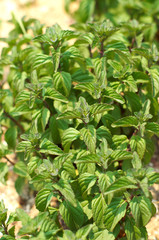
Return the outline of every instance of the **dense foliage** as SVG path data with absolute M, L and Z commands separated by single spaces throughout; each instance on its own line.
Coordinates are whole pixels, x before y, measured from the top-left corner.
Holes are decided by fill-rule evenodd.
M 158 114 L 159 80 L 158 53 L 157 47 L 154 43 L 148 42 L 151 25 L 145 25 L 134 20 L 115 26 L 108 20 L 98 22 L 78 23 L 73 25 L 74 30 L 63 30 L 57 24 L 44 30 L 44 26 L 34 19 L 18 19 L 13 15 L 12 20 L 14 27 L 5 41 L 8 45 L 3 48 L 0 61 L 1 69 L 1 109 L 0 113 L 1 135 L 5 137 L 5 141 L 1 141 L 0 150 L 0 157 L 4 159 L 0 164 L 0 180 L 5 183 L 9 168 L 5 160 L 14 165 L 13 170 L 18 176 L 15 185 L 17 192 L 21 195 L 27 183 L 30 190 L 36 193 L 35 204 L 40 213 L 32 220 L 22 209 L 18 209 L 9 216 L 2 201 L 0 207 L 0 230 L 3 234 L 2 239 L 15 239 L 13 222 L 21 220 L 22 226 L 16 238 L 27 239 L 75 239 L 106 240 L 121 239 L 135 240 L 148 239 L 146 225 L 155 213 L 155 209 L 149 187 L 154 183 L 159 181 L 159 174 L 149 167 L 155 144 L 152 137 L 159 134 Z M 2 71 L 9 65 L 9 73 L 7 77 L 8 88 L 4 90 L 5 79 Z M 14 164 L 8 156 L 12 153 L 16 153 L 18 161 Z M 56 197 L 56 203 L 51 200 Z

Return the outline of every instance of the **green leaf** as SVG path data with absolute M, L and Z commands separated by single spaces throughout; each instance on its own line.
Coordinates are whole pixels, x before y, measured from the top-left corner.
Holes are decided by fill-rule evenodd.
M 56 72 L 53 76 L 53 83 L 56 90 L 60 92 L 66 96 L 68 96 L 70 92 L 71 88 L 71 77 L 70 73 L 64 72 Z
M 55 155 L 59 155 L 63 154 L 63 152 L 60 148 L 50 141 L 49 140 L 45 138 L 41 143 L 40 146 L 40 151 L 41 153 L 45 153 Z
M 128 76 L 126 80 L 123 80 L 123 82 L 125 82 L 128 86 L 130 91 L 137 92 L 138 88 L 136 82 L 131 74 L 130 76 Z
M 72 111 L 67 111 L 61 114 L 56 118 L 59 119 L 75 119 L 73 118 L 81 119 L 82 118 L 80 113 L 76 110 Z
M 1 162 L 0 163 L 0 182 L 3 182 L 1 183 L 6 184 L 6 182 L 7 178 L 6 178 L 8 173 L 9 167 L 8 169 L 7 163 Z
M 96 224 L 99 228 L 103 228 L 104 226 L 104 214 L 106 210 L 107 206 L 104 198 L 102 194 L 101 194 L 99 195 L 98 195 L 93 199 L 92 204 L 92 208 L 93 218 Z
M 159 173 L 155 172 L 152 172 L 145 175 L 147 176 L 149 181 L 149 185 L 151 185 L 155 183 L 159 183 Z
M 85 220 L 86 215 L 85 215 L 81 206 L 79 202 L 77 202 L 77 206 L 76 207 L 72 206 L 70 202 L 63 201 L 60 205 L 60 206 L 59 210 L 62 217 L 65 223 L 71 230 L 75 231 L 80 228 L 83 224 Z
M 91 224 L 87 225 L 79 229 L 76 233 L 76 238 L 79 239 L 85 240 L 90 232 L 93 226 L 94 225 Z
M 86 190 L 87 191 L 94 186 L 97 180 L 97 177 L 95 175 L 88 173 L 84 173 L 83 175 L 82 173 L 78 179 L 79 184 L 82 191 L 82 194 L 85 194 Z
M 18 218 L 22 223 L 23 225 L 27 225 L 31 220 L 30 216 L 22 209 L 18 208 L 17 210 L 16 208 L 16 214 Z
M 52 48 L 51 47 L 52 58 L 53 62 L 54 72 L 57 72 L 59 65 L 60 62 L 61 48 L 56 48 L 58 49 Z
M 96 149 L 96 132 L 94 126 L 90 125 L 89 124 L 88 128 L 82 128 L 80 131 L 81 137 L 85 143 L 91 153 L 95 153 Z
M 126 160 L 132 159 L 133 157 L 132 153 L 125 150 L 126 151 L 120 150 L 114 150 L 110 156 L 111 157 L 111 161 L 115 161 Z
M 20 161 L 15 164 L 13 169 L 15 173 L 22 177 L 28 178 L 27 177 L 29 176 L 27 171 L 27 167 L 25 163 L 21 161 Z
M 49 120 L 50 115 L 50 111 L 46 108 L 45 107 L 42 111 L 42 117 L 41 115 L 42 118 L 41 119 L 43 128 L 44 130 Z
M 128 203 L 121 198 L 114 198 L 110 204 L 108 206 L 105 212 L 104 219 L 104 224 L 108 230 L 113 231 L 118 222 L 125 216 Z
M 62 195 L 63 195 L 65 199 L 69 201 L 71 205 L 72 204 L 75 208 L 77 205 L 77 203 L 74 192 L 73 191 L 71 186 L 68 181 L 61 178 L 58 182 L 53 184 L 53 186 L 56 190 L 60 191 Z
M 103 239 L 111 240 L 115 240 L 115 236 L 106 229 L 104 230 L 102 230 L 95 233 L 94 236 L 95 238 L 93 239 L 100 240 L 105 240 Z
M 159 73 L 157 69 L 149 69 L 150 77 L 151 78 L 152 92 L 153 97 L 155 97 L 159 92 Z
M 30 141 L 24 141 L 22 142 L 21 142 L 17 145 L 16 152 L 24 152 L 28 150 L 32 149 L 32 146 Z
M 47 90 L 46 90 L 44 98 L 47 98 L 59 101 L 66 103 L 68 103 L 68 101 L 66 97 L 65 97 L 55 89 L 53 88 L 47 87 Z
M 88 155 L 80 157 L 75 161 L 73 162 L 78 164 L 79 163 L 99 163 L 100 165 L 100 157 L 99 159 L 98 155 L 94 154 L 88 154 Z
M 133 158 L 131 162 L 132 162 L 133 168 L 137 169 L 141 169 L 142 168 L 142 164 L 141 159 L 140 159 L 138 154 L 135 152 L 133 154 Z
M 156 135 L 159 135 L 159 124 L 154 122 L 148 122 L 145 127 L 145 130 L 150 132 Z
M 72 74 L 72 82 L 77 83 L 88 83 L 93 81 L 94 77 L 95 76 L 88 71 L 89 70 L 83 71 L 80 69 L 76 71 Z
M 138 240 L 142 239 L 141 236 L 141 232 L 139 228 L 135 225 L 135 222 L 133 218 L 128 217 L 126 218 L 125 227 L 125 232 L 128 240 Z
M 113 183 L 109 186 L 104 194 L 105 195 L 109 195 L 107 194 L 111 193 L 124 190 L 127 189 L 135 189 L 137 188 L 137 184 L 135 180 L 128 177 L 122 177 L 118 179 Z
M 138 154 L 140 159 L 142 159 L 144 155 L 146 148 L 146 143 L 145 139 L 137 135 L 133 135 L 131 138 L 130 143 L 130 147 L 132 151 L 136 151 Z
M 151 202 L 147 197 L 143 196 L 138 196 L 140 197 L 135 197 L 131 200 L 130 205 L 130 209 L 131 207 L 132 214 L 135 219 L 136 223 L 138 227 L 142 226 L 146 226 L 146 225 L 149 221 L 152 216 L 152 207 Z
M 80 132 L 74 128 L 69 128 L 65 130 L 64 129 L 62 136 L 62 143 L 64 147 L 65 148 L 66 148 L 70 147 L 71 143 L 75 140 L 80 136 Z
M 136 112 L 140 111 L 142 106 L 141 103 L 141 99 L 137 93 L 131 92 L 125 92 L 125 97 L 128 108 L 131 112 Z
M 137 127 L 138 123 L 138 121 L 136 117 L 132 116 L 128 116 L 123 118 L 122 118 L 116 121 L 112 124 L 112 127 L 115 127 L 113 128 L 118 127 L 131 127 L 132 126 Z
M 80 22 L 84 22 L 89 21 L 94 11 L 95 3 L 93 0 L 88 0 L 90 1 L 84 0 L 82 0 L 80 3 L 79 10 L 78 8 L 77 15 L 76 14 L 77 18 Z
M 102 104 L 96 103 L 92 105 L 91 104 L 90 111 L 93 115 L 103 113 L 114 109 L 115 108 L 111 105 L 107 104 Z
M 125 102 L 124 98 L 119 94 L 112 88 L 110 87 L 108 87 L 104 90 L 103 95 L 104 97 L 112 99 L 117 102 L 121 103 L 122 104 L 126 103 Z
M 103 126 L 99 127 L 96 131 L 97 137 L 98 140 L 102 140 L 100 139 L 104 138 L 109 142 L 107 143 L 111 143 L 112 139 L 111 133 L 109 129 L 107 127 Z
M 36 196 L 35 200 L 35 204 L 37 209 L 42 212 L 44 212 L 46 208 L 47 208 L 50 203 L 51 200 L 53 196 L 53 190 L 49 189 L 46 189 L 44 188 L 40 190 Z

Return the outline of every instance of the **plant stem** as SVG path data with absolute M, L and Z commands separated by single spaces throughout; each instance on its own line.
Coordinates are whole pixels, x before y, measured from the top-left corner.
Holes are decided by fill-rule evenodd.
M 104 40 L 101 40 L 101 44 L 100 55 L 101 59 L 104 55 Z
M 22 132 L 26 132 L 25 131 L 22 125 L 14 118 L 8 113 L 4 110 L 4 113 L 6 116 L 7 117 L 13 122 L 20 128 Z
M 3 157 L 12 165 L 14 166 L 16 164 L 10 160 L 7 156 Z
M 92 49 L 91 50 L 91 45 L 89 45 L 88 48 L 90 56 L 90 58 L 93 58 Z

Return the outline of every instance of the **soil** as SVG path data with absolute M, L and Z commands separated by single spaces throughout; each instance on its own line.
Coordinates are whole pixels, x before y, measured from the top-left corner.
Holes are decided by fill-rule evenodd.
M 64 7 L 64 0 L 0 0 L 0 22 L 1 20 L 0 29 L 0 37 L 6 37 L 8 33 L 12 27 L 8 22 L 11 17 L 11 11 L 15 12 L 19 18 L 23 16 L 31 17 L 39 19 L 40 21 L 48 26 L 58 23 L 63 29 L 68 29 L 69 25 L 73 23 L 73 19 L 65 12 Z M 33 200 L 33 196 L 21 197 L 17 194 L 16 189 L 15 191 L 14 183 L 17 177 L 12 171 L 10 171 L 8 178 L 7 184 L 6 186 L 0 183 L 0 200 L 3 199 L 5 203 L 6 207 L 11 212 L 15 211 L 15 209 L 20 207 L 25 209 L 29 214 L 32 217 L 36 216 L 38 212 L 35 207 Z M 156 214 L 146 226 L 148 230 L 149 240 L 159 240 L 159 185 L 155 184 L 151 189 L 153 197 L 153 201 L 156 207 Z M 152 160 L 152 166 L 159 172 L 159 148 L 158 148 Z M 16 161 L 15 155 L 8 156 L 13 162 Z M 16 227 L 16 233 L 20 226 L 17 222 Z M 4 45 L 0 42 L 0 51 Z M 11 165 L 9 170 L 12 170 L 12 166 Z M 76 7 L 76 4 L 71 7 Z M 27 199 L 31 199 L 30 201 Z

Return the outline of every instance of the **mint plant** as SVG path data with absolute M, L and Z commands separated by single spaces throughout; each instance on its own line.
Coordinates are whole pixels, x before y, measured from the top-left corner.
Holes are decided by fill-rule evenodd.
M 73 24 L 74 30 L 63 30 L 56 24 L 43 30 L 44 26 L 34 19 L 18 19 L 13 15 L 14 28 L 5 41 L 9 45 L 2 50 L 0 65 L 1 63 L 1 72 L 5 66 L 9 66 L 9 74 L 7 78 L 9 89 L 3 89 L 4 80 L 1 85 L 1 136 L 5 135 L 5 142 L 1 140 L 1 157 L 5 158 L 8 163 L 14 165 L 13 170 L 18 176 L 15 185 L 17 191 L 21 195 L 26 184 L 36 193 L 35 204 L 40 213 L 32 220 L 23 209 L 17 209 L 15 213 L 7 217 L 7 212 L 2 201 L 0 207 L 0 230 L 3 234 L 2 239 L 66 239 L 90 239 L 95 240 L 106 239 L 110 240 L 117 239 L 148 239 L 146 225 L 155 213 L 155 208 L 149 188 L 152 184 L 159 181 L 159 175 L 148 165 L 154 152 L 154 135 L 159 135 L 158 112 L 159 81 L 158 56 L 157 45 L 144 41 L 144 25 L 134 22 L 116 26 L 108 20 L 78 24 Z M 8 165 L 3 161 L 0 168 L 1 180 L 4 184 L 8 173 Z M 21 221 L 22 227 L 16 236 L 10 224 L 15 221 Z M 16 153 L 17 163 L 10 162 L 9 153 Z M 126 31 L 126 29 L 133 29 L 133 33 Z M 142 30 L 143 34 L 142 40 L 140 37 Z

